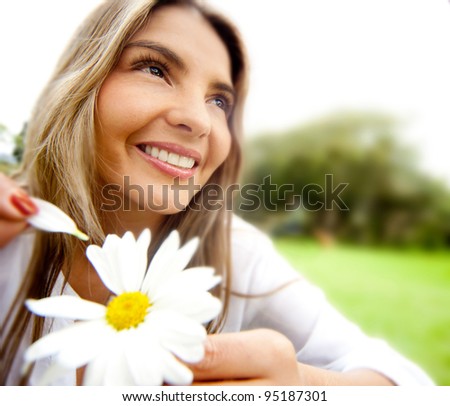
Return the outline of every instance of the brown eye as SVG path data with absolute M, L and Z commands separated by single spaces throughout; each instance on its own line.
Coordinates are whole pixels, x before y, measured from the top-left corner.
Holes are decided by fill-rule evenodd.
M 144 71 L 151 74 L 151 75 L 156 76 L 162 78 L 164 78 L 164 74 L 162 70 L 156 66 L 149 66 L 143 69 L 143 71 Z

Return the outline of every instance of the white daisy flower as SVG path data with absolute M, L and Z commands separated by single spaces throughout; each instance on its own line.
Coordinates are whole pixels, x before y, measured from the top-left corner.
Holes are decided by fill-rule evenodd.
M 26 304 L 29 310 L 38 315 L 48 317 L 60 317 L 78 320 L 72 326 L 40 338 L 26 350 L 25 359 L 27 366 L 43 357 L 54 356 L 54 362 L 41 379 L 40 384 L 47 384 L 69 371 L 86 365 L 83 384 L 88 385 L 160 385 L 164 383 L 175 385 L 187 385 L 193 382 L 192 371 L 178 360 L 188 363 L 200 362 L 204 355 L 204 342 L 206 338 L 206 331 L 203 325 L 217 316 L 221 308 L 221 302 L 207 291 L 220 282 L 220 277 L 214 275 L 214 269 L 209 267 L 199 267 L 184 269 L 197 249 L 198 239 L 193 239 L 180 248 L 179 232 L 173 231 L 160 247 L 147 269 L 147 252 L 150 241 L 150 232 L 146 229 L 136 240 L 130 231 L 121 238 L 116 235 L 108 235 L 102 247 L 91 245 L 87 248 L 87 256 L 107 288 L 115 295 L 107 306 L 70 296 L 58 296 L 35 300 L 27 300 Z
M 38 213 L 27 218 L 28 223 L 34 227 L 49 232 L 61 232 L 71 234 L 80 239 L 85 241 L 89 240 L 89 237 L 78 229 L 74 221 L 58 207 L 47 201 L 35 197 L 31 197 L 31 199 L 38 208 Z

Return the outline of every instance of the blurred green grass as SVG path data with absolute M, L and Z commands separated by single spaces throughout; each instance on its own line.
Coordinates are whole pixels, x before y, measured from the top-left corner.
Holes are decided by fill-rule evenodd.
M 379 248 L 338 245 L 326 248 L 313 241 L 307 241 L 294 238 L 276 238 L 275 243 L 280 252 L 307 278 L 321 287 L 329 299 L 341 312 L 361 326 L 368 334 L 385 339 L 395 348 L 410 359 L 418 363 L 432 378 L 439 385 L 450 385 L 450 251 L 397 250 L 392 248 Z

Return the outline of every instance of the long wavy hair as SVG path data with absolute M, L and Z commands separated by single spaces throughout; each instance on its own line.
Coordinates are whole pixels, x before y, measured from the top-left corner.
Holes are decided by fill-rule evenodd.
M 217 169 L 207 183 L 225 188 L 237 182 L 241 159 L 242 114 L 247 85 L 247 70 L 245 54 L 240 37 L 235 27 L 222 16 L 194 0 L 107 0 L 89 15 L 74 36 L 62 56 L 52 77 L 37 103 L 28 125 L 26 139 L 26 150 L 20 175 L 32 195 L 48 200 L 67 212 L 91 238 L 91 243 L 102 244 L 105 237 L 102 225 L 102 217 L 98 178 L 91 175 L 96 173 L 95 152 L 95 113 L 96 99 L 103 82 L 115 65 L 129 39 L 144 26 L 153 10 L 170 4 L 196 8 L 210 24 L 225 44 L 231 60 L 233 84 L 237 95 L 236 102 L 228 123 L 232 136 L 231 150 L 225 162 Z M 77 239 L 60 234 L 37 232 L 30 264 L 17 295 L 9 311 L 2 330 L 1 356 L 3 363 L 0 373 L 2 385 L 6 384 L 11 367 L 18 353 L 19 346 L 32 324 L 32 341 L 42 336 L 43 322 L 42 318 L 32 318 L 23 305 L 25 299 L 30 297 L 39 298 L 50 296 L 62 267 L 71 263 L 77 250 L 86 248 Z M 184 211 L 168 216 L 158 237 L 160 241 L 173 229 L 179 229 L 183 242 L 194 236 L 200 236 L 200 246 L 190 265 L 212 265 L 222 277 L 222 286 L 214 292 L 223 300 L 223 312 L 209 327 L 210 332 L 218 332 L 227 313 L 230 293 L 231 257 L 230 226 L 232 214 L 226 201 L 220 210 L 202 210 L 194 209 L 191 202 Z M 196 204 L 203 206 L 204 196 L 201 190 L 195 197 Z

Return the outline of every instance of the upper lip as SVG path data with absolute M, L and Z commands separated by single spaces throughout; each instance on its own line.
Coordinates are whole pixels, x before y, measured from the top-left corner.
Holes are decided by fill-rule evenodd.
M 183 156 L 194 159 L 197 165 L 202 161 L 202 155 L 197 151 L 192 149 L 186 148 L 178 144 L 171 143 L 167 142 L 145 142 L 145 141 L 138 144 L 138 145 L 142 145 L 155 147 L 161 149 Z

